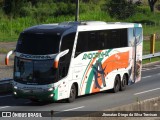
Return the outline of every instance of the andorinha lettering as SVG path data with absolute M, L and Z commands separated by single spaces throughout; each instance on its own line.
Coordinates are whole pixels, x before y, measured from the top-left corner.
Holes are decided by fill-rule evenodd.
M 103 58 L 109 56 L 109 51 L 105 51 L 103 52 L 98 52 L 94 53 L 84 54 L 84 55 L 82 59 L 83 60 L 97 58 L 98 57 L 99 58 Z
M 46 56 L 36 55 L 31 55 L 21 54 L 20 57 L 24 58 L 37 59 L 51 59 L 51 57 L 50 56 Z

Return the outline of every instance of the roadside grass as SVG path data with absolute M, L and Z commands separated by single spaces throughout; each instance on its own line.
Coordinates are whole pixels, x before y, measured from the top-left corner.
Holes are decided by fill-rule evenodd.
M 150 63 L 160 61 L 160 57 L 154 57 L 156 58 L 147 59 L 142 61 L 142 64 Z
M 150 40 L 144 40 L 143 45 L 143 55 L 150 54 Z M 158 52 L 160 52 L 160 40 L 156 40 L 155 43 L 155 53 Z

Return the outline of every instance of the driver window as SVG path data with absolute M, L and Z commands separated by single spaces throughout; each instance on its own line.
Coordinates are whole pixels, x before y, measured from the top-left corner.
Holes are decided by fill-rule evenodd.
M 60 48 L 61 52 L 67 49 L 69 49 L 69 53 L 64 56 L 60 58 L 59 63 L 59 67 L 57 68 L 59 68 L 58 72 L 59 76 L 58 74 L 59 78 L 59 80 L 67 76 L 70 63 L 71 59 L 71 58 L 73 47 L 74 42 L 75 38 L 75 33 L 71 33 L 63 37 L 61 45 L 61 50 Z

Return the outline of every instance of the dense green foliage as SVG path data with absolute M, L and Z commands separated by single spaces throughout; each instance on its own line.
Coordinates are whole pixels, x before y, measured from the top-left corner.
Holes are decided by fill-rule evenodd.
M 111 17 L 114 17 L 118 19 L 124 19 L 129 18 L 129 17 L 134 15 L 137 11 L 136 12 L 137 8 L 137 4 L 135 4 L 131 1 L 121 0 L 110 0 L 104 5 L 104 9 L 109 13 Z
M 19 33 L 28 27 L 39 24 L 57 23 L 59 22 L 70 21 L 74 21 L 75 7 L 75 3 L 74 5 L 75 0 L 0 0 L 0 41 L 13 41 L 17 40 Z M 155 14 L 152 13 L 148 4 L 136 5 L 138 4 L 129 3 L 124 0 L 80 0 L 80 20 L 96 20 L 110 22 L 135 22 L 142 23 L 144 26 L 144 33 L 145 35 L 149 35 L 154 32 L 160 33 L 159 31 L 160 21 L 160 15 L 159 11 L 156 11 Z

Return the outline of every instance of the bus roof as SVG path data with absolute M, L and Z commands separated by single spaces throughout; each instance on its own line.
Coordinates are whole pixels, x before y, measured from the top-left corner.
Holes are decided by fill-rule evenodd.
M 26 33 L 35 34 L 49 34 L 56 33 L 60 35 L 64 33 L 66 31 L 72 28 L 74 26 L 70 25 L 65 25 L 51 24 L 41 24 L 43 25 L 39 25 L 33 26 L 29 28 L 28 28 L 21 33 L 25 33 L 26 35 Z
M 23 33 L 32 33 L 39 34 L 44 33 L 51 34 L 56 32 L 57 33 L 62 34 L 66 31 L 72 28 L 72 32 L 74 28 L 75 32 L 76 30 L 81 31 L 86 31 L 101 30 L 112 29 L 127 28 L 142 27 L 142 25 L 137 23 L 132 23 L 116 22 L 111 22 L 95 21 L 82 21 L 80 22 L 64 22 L 57 24 L 59 23 L 53 24 L 44 24 L 31 27 L 23 31 Z

